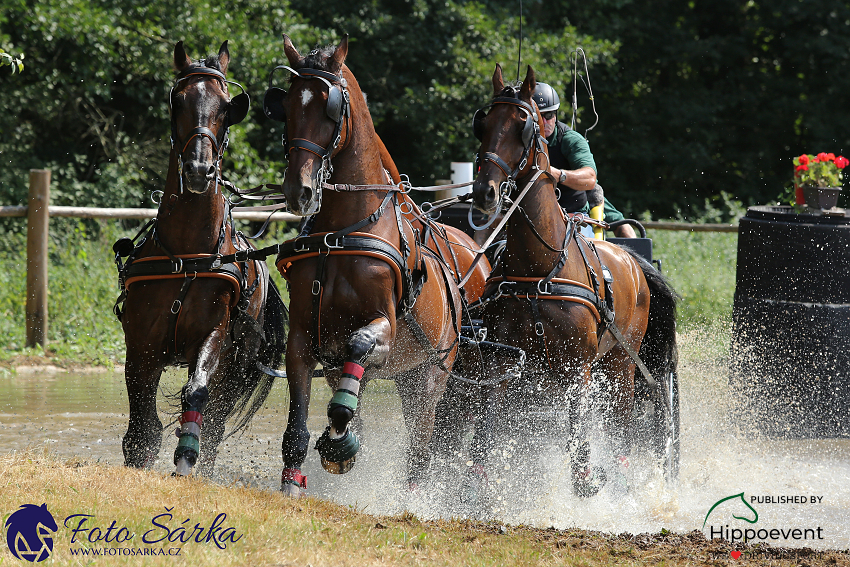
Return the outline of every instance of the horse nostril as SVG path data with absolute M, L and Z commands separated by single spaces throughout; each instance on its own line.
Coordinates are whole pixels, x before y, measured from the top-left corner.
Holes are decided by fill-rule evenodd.
M 206 177 L 207 179 L 211 179 L 214 177 L 215 173 L 216 170 L 215 165 L 211 164 L 208 168 L 207 170 Z
M 312 200 L 312 189 L 310 186 L 304 185 L 302 188 L 301 202 L 308 203 Z
M 487 201 L 494 201 L 496 198 L 496 193 L 495 189 L 491 184 L 488 188 L 486 196 L 487 197 Z

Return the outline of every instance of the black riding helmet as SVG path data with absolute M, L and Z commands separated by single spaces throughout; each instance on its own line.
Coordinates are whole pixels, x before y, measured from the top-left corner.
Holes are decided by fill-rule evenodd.
M 541 113 L 546 112 L 554 111 L 558 109 L 560 105 L 559 97 L 554 88 L 545 83 L 537 82 L 532 98 L 537 105 Z

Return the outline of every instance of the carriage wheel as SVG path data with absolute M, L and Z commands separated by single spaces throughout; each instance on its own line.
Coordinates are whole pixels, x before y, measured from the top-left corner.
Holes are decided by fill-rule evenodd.
M 658 380 L 659 389 L 655 399 L 656 417 L 656 445 L 663 469 L 665 478 L 668 483 L 674 483 L 678 480 L 680 460 L 680 408 L 678 376 L 676 370 L 671 370 Z

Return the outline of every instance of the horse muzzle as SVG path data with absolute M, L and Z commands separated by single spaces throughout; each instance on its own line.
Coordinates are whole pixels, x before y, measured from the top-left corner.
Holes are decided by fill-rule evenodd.
M 473 195 L 473 205 L 481 212 L 488 215 L 492 215 L 497 213 L 500 205 L 499 192 L 499 187 L 494 180 L 483 181 L 477 178 L 473 185 L 472 191 Z
M 216 172 L 216 168 L 214 164 L 207 162 L 191 161 L 183 165 L 184 185 L 188 191 L 197 194 L 202 194 L 206 192 L 215 178 Z
M 312 162 L 309 161 L 302 166 L 297 179 L 290 179 L 289 172 L 287 168 L 283 185 L 283 191 L 286 197 L 289 211 L 295 215 L 304 216 L 309 216 L 318 213 L 321 207 L 321 189 L 317 180 L 317 176 L 312 172 Z

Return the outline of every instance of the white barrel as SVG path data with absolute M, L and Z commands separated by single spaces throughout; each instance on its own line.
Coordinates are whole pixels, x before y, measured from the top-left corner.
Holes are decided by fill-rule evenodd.
M 451 184 L 467 183 L 473 181 L 473 162 L 451 162 Z M 446 190 L 437 192 L 437 199 L 449 198 L 464 194 L 471 191 L 471 186 L 468 186 L 460 188 Z

